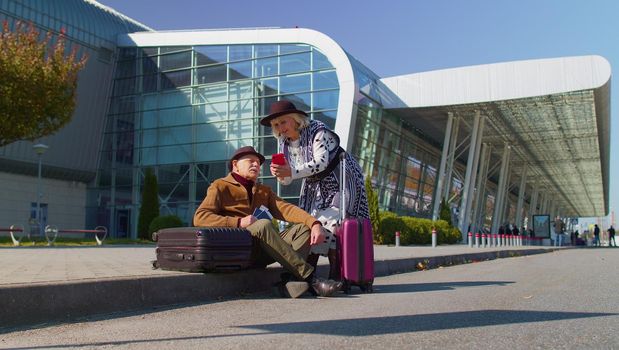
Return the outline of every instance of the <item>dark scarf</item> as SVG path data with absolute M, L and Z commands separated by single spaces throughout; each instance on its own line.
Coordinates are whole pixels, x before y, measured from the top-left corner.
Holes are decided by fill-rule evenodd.
M 247 179 L 233 172 L 231 173 L 235 180 L 239 182 L 246 190 L 246 192 L 247 190 L 250 206 L 252 202 L 253 194 L 252 189 L 255 183 L 254 181 L 250 180 Z

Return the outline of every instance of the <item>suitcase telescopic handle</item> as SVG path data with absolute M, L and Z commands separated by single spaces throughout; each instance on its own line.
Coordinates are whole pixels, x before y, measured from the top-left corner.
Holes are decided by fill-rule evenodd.
M 339 158 L 340 156 L 340 220 L 342 225 L 346 217 L 346 197 L 345 193 L 346 189 L 346 151 L 340 153 Z

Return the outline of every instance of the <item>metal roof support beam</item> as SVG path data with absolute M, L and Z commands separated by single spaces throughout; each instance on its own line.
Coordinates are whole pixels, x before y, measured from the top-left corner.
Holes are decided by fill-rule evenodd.
M 481 145 L 481 140 L 483 132 L 483 118 L 478 110 L 475 115 L 471 137 L 471 141 L 469 149 L 465 179 L 462 192 L 463 194 L 461 200 L 459 212 L 459 226 L 463 236 L 463 240 L 465 241 L 467 237 L 468 228 L 470 217 L 470 210 L 474 188 L 473 184 L 477 173 L 477 168 L 479 160 L 479 152 Z
M 532 216 L 537 214 L 537 205 L 539 194 L 539 184 L 537 180 L 536 180 L 533 187 L 533 190 L 530 201 L 529 214 L 529 223 L 532 223 Z M 532 224 L 527 226 L 530 226 L 528 227 L 532 227 Z
M 519 192 L 517 204 L 516 213 L 515 225 L 519 228 L 523 226 L 523 206 L 526 186 L 526 182 L 528 166 L 525 162 L 522 169 L 522 174 L 519 188 Z
M 474 200 L 474 209 L 472 217 L 473 231 L 478 232 L 483 225 L 483 218 L 485 217 L 486 189 L 487 174 L 488 172 L 490 156 L 490 146 L 484 142 L 481 147 L 481 151 L 479 169 L 479 173 L 477 179 L 476 192 Z
M 543 191 L 545 192 L 542 192 L 542 196 L 540 210 L 540 214 L 548 214 L 548 203 L 547 192 Z
M 500 218 L 501 218 L 501 222 L 504 222 L 509 221 L 509 213 L 510 195 L 512 186 L 511 182 L 512 172 L 511 168 L 508 164 L 508 170 L 506 180 L 507 185 L 505 189 L 504 196 L 502 202 L 502 210 Z M 510 152 L 510 156 L 511 158 L 511 154 Z
M 440 203 L 442 198 L 443 188 L 446 176 L 445 172 L 447 165 L 447 160 L 450 147 L 452 132 L 453 121 L 454 117 L 452 112 L 448 112 L 448 118 L 447 123 L 441 156 L 441 159 L 437 176 L 437 182 L 436 187 L 434 193 L 434 203 L 432 215 L 432 220 L 437 220 L 439 216 L 440 207 Z
M 455 153 L 457 145 L 458 134 L 459 132 L 460 117 L 456 117 L 452 129 L 451 141 L 449 147 L 449 155 L 447 161 L 447 170 L 445 176 L 445 188 L 443 198 L 447 204 L 448 203 L 451 190 L 452 186 L 452 174 L 454 169 Z
M 494 210 L 492 219 L 492 223 L 491 232 L 495 233 L 498 232 L 498 229 L 501 224 L 501 217 L 503 206 L 503 199 L 505 196 L 509 166 L 510 150 L 510 146 L 507 144 L 505 144 L 501 164 L 501 169 L 499 175 L 499 183 L 497 187 L 497 193 L 495 197 Z

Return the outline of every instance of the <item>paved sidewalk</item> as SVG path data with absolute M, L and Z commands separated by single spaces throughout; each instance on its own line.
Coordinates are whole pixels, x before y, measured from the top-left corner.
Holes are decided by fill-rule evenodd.
M 0 248 L 0 299 L 3 305 L 3 311 L 0 315 L 0 332 L 10 327 L 49 322 L 65 321 L 94 314 L 143 309 L 159 306 L 183 303 L 202 302 L 269 290 L 272 283 L 277 280 L 281 270 L 276 263 L 265 270 L 250 270 L 233 273 L 195 274 L 151 269 L 150 261 L 155 259 L 155 246 L 104 246 L 98 247 L 14 247 Z M 566 248 L 532 246 L 489 248 L 469 248 L 465 245 L 440 246 L 435 248 L 415 246 L 405 247 L 392 247 L 376 245 L 375 250 L 375 270 L 377 276 L 381 276 L 418 269 L 515 256 L 543 253 Z M 321 257 L 319 275 L 326 275 L 326 259 Z

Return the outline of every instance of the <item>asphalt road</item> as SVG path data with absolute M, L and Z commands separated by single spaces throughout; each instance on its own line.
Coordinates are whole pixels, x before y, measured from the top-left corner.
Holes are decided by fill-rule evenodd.
M 79 322 L 0 334 L 0 348 L 25 349 L 88 349 L 92 348 L 141 349 L 394 349 L 454 348 L 531 349 L 537 348 L 598 349 L 619 349 L 619 277 L 615 269 L 619 264 L 619 249 L 574 249 L 552 253 L 483 262 L 380 278 L 375 281 L 375 293 L 325 298 L 280 299 L 265 295 L 248 295 L 243 298 L 165 309 L 102 316 Z

